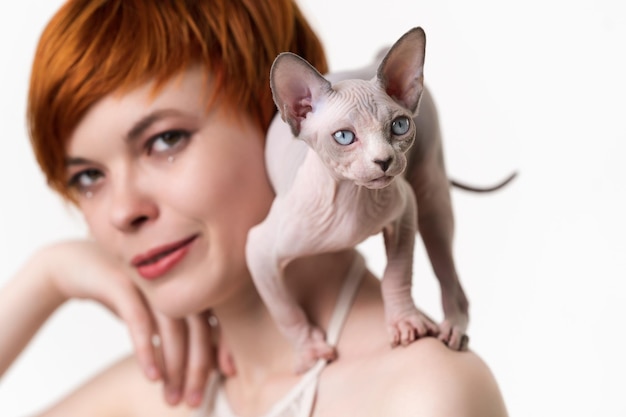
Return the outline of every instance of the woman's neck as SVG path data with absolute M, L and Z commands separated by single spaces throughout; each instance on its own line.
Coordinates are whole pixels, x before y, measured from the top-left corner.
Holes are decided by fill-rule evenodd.
M 234 363 L 237 377 L 244 383 L 258 386 L 279 375 L 293 375 L 295 361 L 294 350 L 290 343 L 279 331 L 250 279 L 249 284 L 223 304 L 213 309 L 219 320 L 225 345 Z M 304 309 L 308 317 L 314 322 L 325 328 L 333 312 L 340 288 L 354 259 L 355 251 L 351 250 L 337 253 L 318 255 L 293 261 L 285 270 L 285 279 L 293 295 Z

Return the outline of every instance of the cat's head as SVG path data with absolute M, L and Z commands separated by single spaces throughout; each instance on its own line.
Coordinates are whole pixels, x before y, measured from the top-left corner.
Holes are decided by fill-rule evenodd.
M 406 166 L 406 153 L 414 141 L 416 129 L 414 121 L 423 89 L 423 70 L 425 47 L 425 36 L 422 28 L 414 28 L 402 36 L 389 50 L 382 61 L 374 78 L 368 81 L 352 79 L 332 84 L 307 62 L 295 54 L 285 53 L 278 56 L 273 65 L 270 79 L 274 99 L 282 118 L 290 127 L 294 135 L 303 140 L 314 150 L 336 178 L 350 180 L 369 188 L 382 188 L 389 184 L 395 176 L 403 172 Z

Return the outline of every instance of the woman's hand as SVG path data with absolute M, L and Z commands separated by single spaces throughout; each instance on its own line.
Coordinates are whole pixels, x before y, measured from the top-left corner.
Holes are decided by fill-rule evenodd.
M 195 407 L 200 405 L 209 373 L 217 366 L 224 375 L 234 375 L 235 371 L 233 363 L 224 345 L 223 340 L 217 341 L 218 328 L 216 319 L 210 311 L 205 313 L 187 317 L 183 320 L 175 320 L 167 317 L 158 312 L 154 313 L 159 335 L 153 338 L 160 364 L 159 369 L 164 376 L 164 393 L 166 401 L 174 406 L 184 400 L 189 406 Z M 151 352 L 147 352 L 142 356 L 149 357 Z
M 215 328 L 209 323 L 210 312 L 179 319 L 172 319 L 152 310 L 119 262 L 106 254 L 93 241 L 81 240 L 59 243 L 45 248 L 38 252 L 27 267 L 12 281 L 17 290 L 7 289 L 8 294 L 0 294 L 13 301 L 14 309 L 7 311 L 0 306 L 0 315 L 13 315 L 20 304 L 19 299 L 45 293 L 50 300 L 51 310 L 36 315 L 29 311 L 21 312 L 32 316 L 30 327 L 33 334 L 53 310 L 63 302 L 72 298 L 89 299 L 100 302 L 127 324 L 137 359 L 145 375 L 152 381 L 162 380 L 165 399 L 172 406 L 184 401 L 192 407 L 200 404 L 209 373 L 216 367 Z M 30 337 L 16 325 L 15 331 L 25 344 Z M 223 372 L 234 373 L 229 361 L 221 360 Z M 10 352 L 18 347 L 18 342 L 4 349 Z M 4 351 L 0 342 L 0 355 Z
M 146 376 L 153 381 L 162 380 L 165 399 L 170 405 L 176 405 L 184 401 L 191 406 L 199 406 L 209 374 L 216 366 L 216 356 L 220 357 L 220 369 L 227 374 L 234 374 L 234 369 L 226 354 L 217 355 L 215 347 L 216 327 L 211 325 L 211 313 L 207 312 L 182 319 L 174 319 L 152 310 L 140 292 L 117 261 L 103 252 L 94 241 L 72 241 L 58 244 L 49 248 L 45 255 L 53 259 L 52 279 L 62 296 L 68 299 L 73 298 L 93 299 L 103 304 L 127 324 L 137 359 Z

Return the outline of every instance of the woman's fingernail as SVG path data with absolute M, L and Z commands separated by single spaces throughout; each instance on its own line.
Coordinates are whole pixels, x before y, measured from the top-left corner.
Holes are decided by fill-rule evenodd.
M 175 405 L 178 404 L 181 398 L 181 394 L 179 390 L 171 388 L 172 389 L 167 389 L 166 394 L 166 399 L 171 405 Z
M 149 379 L 154 381 L 159 379 L 159 372 L 156 366 L 152 365 L 146 368 L 146 374 Z
M 202 394 L 198 391 L 193 391 L 195 392 L 190 393 L 187 398 L 188 405 L 192 407 L 196 407 L 200 405 L 202 398 Z

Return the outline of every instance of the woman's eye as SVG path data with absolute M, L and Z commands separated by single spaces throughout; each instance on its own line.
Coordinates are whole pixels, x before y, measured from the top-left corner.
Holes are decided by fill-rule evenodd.
M 102 176 L 102 174 L 99 170 L 93 169 L 88 169 L 75 174 L 70 180 L 68 186 L 76 189 L 80 192 L 94 186 L 97 182 Z
M 408 117 L 404 116 L 402 116 L 397 118 L 392 122 L 391 129 L 392 133 L 396 135 L 402 135 L 406 134 L 409 130 L 410 125 L 410 121 Z
M 336 132 L 333 135 L 334 140 L 339 144 L 345 146 L 351 144 L 355 141 L 355 137 L 354 133 L 348 130 L 340 130 Z
M 175 147 L 181 143 L 181 142 L 189 137 L 189 133 L 184 131 L 176 130 L 174 131 L 168 131 L 155 136 L 150 140 L 148 144 L 148 148 L 149 152 L 153 152 L 153 151 L 158 153 L 165 152 Z

